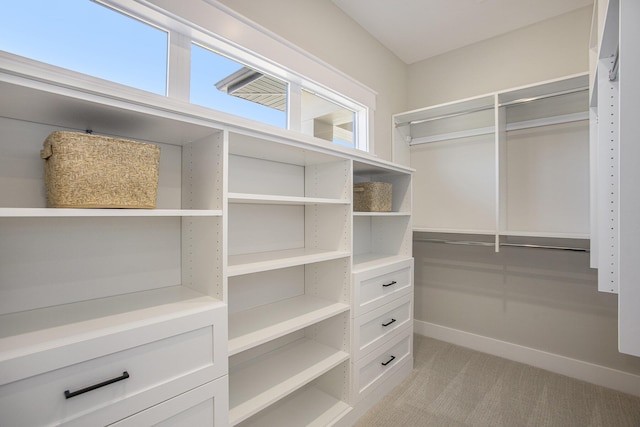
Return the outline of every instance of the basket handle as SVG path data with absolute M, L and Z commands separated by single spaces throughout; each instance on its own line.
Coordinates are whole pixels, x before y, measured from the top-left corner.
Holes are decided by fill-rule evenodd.
M 40 154 L 41 158 L 46 160 L 47 159 L 52 156 L 52 149 L 51 144 L 49 141 L 45 141 L 43 148 L 40 152 Z

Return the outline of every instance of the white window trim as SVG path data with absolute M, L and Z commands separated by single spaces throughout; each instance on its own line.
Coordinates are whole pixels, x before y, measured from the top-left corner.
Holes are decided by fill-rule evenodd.
M 288 127 L 292 130 L 300 130 L 299 95 L 298 91 L 302 88 L 312 91 L 336 103 L 356 112 L 356 127 L 354 131 L 357 148 L 373 154 L 373 118 L 377 93 L 324 62 L 214 0 L 175 1 L 171 0 L 95 0 L 101 3 L 169 31 L 168 96 L 183 100 L 189 100 L 189 88 L 190 45 L 192 41 L 219 51 L 232 59 L 273 75 L 290 83 Z

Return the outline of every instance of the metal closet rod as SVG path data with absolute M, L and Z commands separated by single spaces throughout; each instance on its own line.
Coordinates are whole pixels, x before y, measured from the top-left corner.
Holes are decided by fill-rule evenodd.
M 499 246 L 532 248 L 537 249 L 561 250 L 565 251 L 582 252 L 590 252 L 590 249 L 582 248 L 561 246 L 549 245 L 515 243 L 508 243 L 499 243 Z M 495 243 L 491 242 L 466 241 L 460 240 L 449 240 L 425 238 L 413 238 L 414 241 L 434 243 L 440 243 L 457 245 L 480 246 L 486 246 L 495 247 Z
M 489 110 L 494 108 L 494 105 L 486 105 L 484 106 L 472 108 L 461 111 L 428 118 L 398 123 L 394 123 L 396 127 L 400 127 L 408 125 L 418 124 L 449 118 L 455 117 L 481 111 Z M 577 88 L 527 98 L 523 98 L 499 104 L 498 107 L 502 107 L 515 105 L 564 95 L 590 90 L 588 87 L 581 87 Z

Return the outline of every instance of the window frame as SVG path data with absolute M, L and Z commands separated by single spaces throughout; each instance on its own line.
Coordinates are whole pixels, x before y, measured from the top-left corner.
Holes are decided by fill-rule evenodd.
M 301 132 L 302 90 L 306 90 L 354 112 L 354 148 L 369 153 L 373 152 L 372 130 L 375 105 L 375 92 L 289 43 L 250 22 L 230 9 L 212 0 L 203 0 L 199 3 L 187 5 L 183 2 L 169 2 L 162 0 L 91 0 L 160 29 L 168 32 L 167 97 L 190 102 L 191 47 L 193 43 L 218 52 L 235 61 L 288 82 L 287 105 L 287 129 Z M 255 51 L 241 44 L 242 40 L 234 41 L 200 26 L 188 17 L 207 15 L 208 19 L 224 24 L 219 28 L 249 28 L 241 35 L 246 39 L 250 36 L 253 44 L 277 46 L 277 50 L 292 58 L 293 64 L 280 64 L 263 53 Z M 317 75 L 328 75 L 330 81 L 321 83 L 293 70 L 296 59 L 305 61 L 305 67 Z M 338 87 L 356 94 L 361 100 L 348 96 L 329 86 L 333 81 Z M 162 7 L 175 6 L 173 12 Z

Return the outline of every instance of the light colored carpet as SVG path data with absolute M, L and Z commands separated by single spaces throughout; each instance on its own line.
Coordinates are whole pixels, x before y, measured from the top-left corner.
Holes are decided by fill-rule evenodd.
M 537 427 L 549 426 L 558 427 L 640 427 L 640 398 L 515 362 L 421 336 L 415 334 L 414 345 L 414 370 L 408 378 L 362 417 L 355 427 L 446 426 Z

